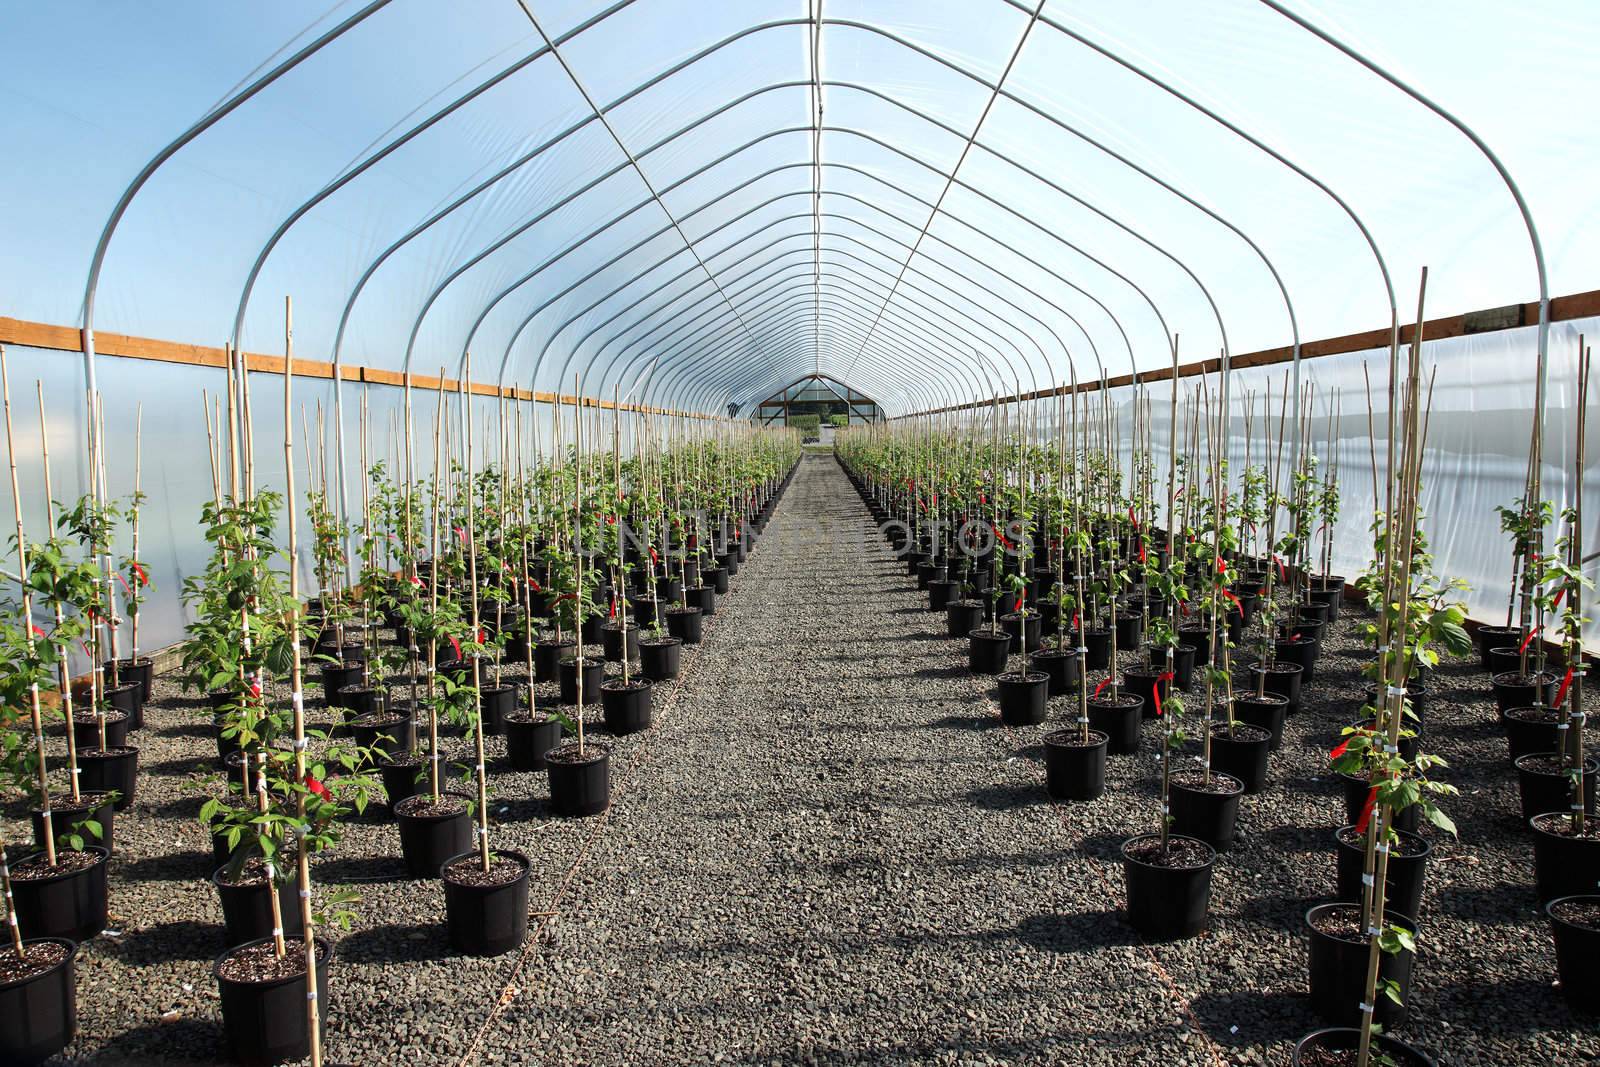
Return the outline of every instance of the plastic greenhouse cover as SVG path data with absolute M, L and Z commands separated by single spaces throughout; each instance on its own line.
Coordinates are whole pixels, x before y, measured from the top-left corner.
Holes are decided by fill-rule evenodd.
M 561 0 L 351 0 L 336 4 L 8 5 L 0 74 L 10 166 L 0 176 L 0 281 L 11 316 L 80 325 L 97 239 L 139 170 L 200 119 L 226 112 L 154 170 L 115 225 L 95 287 L 95 329 L 210 344 L 238 337 L 249 350 L 273 349 L 282 294 L 294 295 L 301 351 L 384 368 L 456 369 L 465 351 L 506 385 L 605 393 L 659 359 L 650 401 L 706 410 L 756 400 L 809 370 L 847 380 L 898 412 L 987 394 L 1007 382 L 1030 387 L 1163 366 L 1174 334 L 1187 361 L 1288 343 L 1291 305 L 1303 340 L 1384 324 L 1391 308 L 1377 260 L 1352 218 L 1367 226 L 1404 309 L 1419 267 L 1431 266 L 1430 306 L 1443 315 L 1537 296 L 1528 238 L 1511 197 L 1483 153 L 1439 116 L 1262 0 L 1082 5 L 1056 0 Z M 1600 219 L 1588 185 L 1600 157 L 1593 100 L 1600 97 L 1600 9 L 1578 0 L 1526 4 L 1299 0 L 1285 5 L 1463 118 L 1506 163 L 1543 235 L 1552 295 L 1586 288 Z M 236 107 L 238 94 L 295 61 Z

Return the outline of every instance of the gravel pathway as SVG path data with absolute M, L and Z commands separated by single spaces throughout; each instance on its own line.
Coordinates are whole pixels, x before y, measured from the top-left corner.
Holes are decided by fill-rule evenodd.
M 1284 1064 L 1294 1040 L 1317 1025 L 1305 996 L 1304 910 L 1334 888 L 1329 832 L 1342 812 L 1324 759 L 1359 677 L 1353 621 L 1337 627 L 1304 711 L 1290 721 L 1268 791 L 1244 801 L 1241 842 L 1217 863 L 1209 934 L 1188 942 L 1147 947 L 1121 921 L 1120 839 L 1153 824 L 1155 728 L 1147 725 L 1144 757 L 1112 757 L 1106 796 L 1093 804 L 1057 807 L 1044 795 L 1038 738 L 1069 715 L 1064 698 L 1051 702 L 1054 724 L 1013 731 L 1000 727 L 989 684 L 966 673 L 964 646 L 948 640 L 831 457 L 809 455 L 678 684 L 657 691 L 657 729 L 613 742 L 615 805 L 606 816 L 576 822 L 548 818 L 544 775 L 495 771 L 496 844 L 533 857 L 532 931 L 524 951 L 492 960 L 460 960 L 445 945 L 439 884 L 405 880 L 392 823 L 358 820 L 337 854 L 318 865 L 322 884 L 355 883 L 366 897 L 361 923 L 337 945 L 329 1063 L 733 1063 Z M 1464 796 L 1450 803 L 1465 844 L 1436 840 L 1410 1021 L 1400 1032 L 1454 1064 L 1587 1063 L 1600 1059 L 1600 1038 L 1560 1006 L 1548 933 L 1533 909 L 1531 849 L 1515 822 L 1516 796 L 1483 677 L 1463 664 L 1446 667 L 1428 725 Z M 75 1063 L 213 1063 L 218 1016 L 209 962 L 222 945 L 194 784 L 213 751 L 200 726 L 206 711 L 165 684 L 139 740 L 147 769 L 134 810 L 119 818 L 112 878 L 114 929 L 82 950 Z

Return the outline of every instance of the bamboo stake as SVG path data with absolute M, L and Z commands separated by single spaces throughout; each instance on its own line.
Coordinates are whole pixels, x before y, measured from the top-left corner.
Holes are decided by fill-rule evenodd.
M 58 668 L 58 691 L 64 719 L 68 754 L 70 797 L 74 807 L 82 801 L 79 783 L 80 770 L 78 761 L 74 711 L 68 651 L 63 648 Z M 45 509 L 45 527 L 48 537 L 53 535 L 55 524 L 50 471 L 49 439 L 44 395 L 41 382 L 36 380 L 36 394 L 38 406 L 41 443 L 41 456 Z M 66 621 L 60 601 L 53 601 L 55 630 L 59 631 Z
M 465 353 L 460 398 L 462 412 L 465 458 L 466 540 L 472 648 L 471 671 L 473 695 L 473 725 L 477 806 L 477 828 L 479 859 L 482 871 L 487 873 L 491 868 L 485 744 L 484 738 L 481 694 L 481 624 L 478 599 L 477 553 L 476 548 L 475 461 L 469 393 L 467 386 L 471 376 L 470 352 Z

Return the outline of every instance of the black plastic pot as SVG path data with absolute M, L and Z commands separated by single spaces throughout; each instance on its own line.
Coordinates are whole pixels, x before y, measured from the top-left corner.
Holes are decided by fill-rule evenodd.
M 583 660 L 582 682 L 583 686 L 583 704 L 591 704 L 600 701 L 600 688 L 604 678 L 605 660 L 586 656 Z M 569 657 L 561 661 L 559 673 L 559 702 L 565 705 L 576 705 L 578 701 L 578 657 Z
M 252 1067 L 263 1067 L 306 1058 L 310 1052 L 310 1037 L 306 1008 L 308 984 L 304 973 L 266 982 L 237 982 L 223 977 L 223 962 L 235 953 L 264 942 L 260 941 L 228 949 L 214 963 L 213 972 L 218 984 L 223 1022 L 223 1043 L 230 1061 Z M 319 1034 L 325 1032 L 329 1006 L 328 962 L 331 951 L 325 941 L 316 941 L 316 975 L 319 1010 Z M 303 959 L 304 949 L 297 941 L 291 948 Z
M 232 947 L 272 937 L 273 927 L 270 892 L 266 880 L 239 885 L 231 884 L 226 878 L 230 865 L 224 865 L 214 872 L 211 879 L 217 891 L 223 915 L 226 945 Z M 279 881 L 281 927 L 287 936 L 298 937 L 304 928 L 293 881 Z
M 97 837 L 85 826 L 81 831 L 85 841 L 105 848 L 108 853 L 114 853 L 114 836 L 115 808 L 110 802 L 92 793 L 80 791 L 82 806 L 70 807 L 70 793 L 52 797 L 52 829 L 59 842 L 62 835 L 72 832 L 76 824 L 91 821 L 99 824 L 102 833 Z M 45 837 L 43 812 L 35 807 L 30 812 L 35 848 L 41 851 L 45 850 Z
M 698 607 L 703 618 L 708 618 L 716 615 L 716 603 L 715 590 L 706 584 L 690 588 L 686 593 L 687 602 L 692 607 Z
M 721 565 L 705 570 L 702 575 L 702 580 L 713 589 L 717 596 L 726 595 L 729 590 L 730 572 L 726 566 Z
M 1030 669 L 1045 673 L 1048 678 L 1048 696 L 1059 696 L 1074 691 L 1081 680 L 1080 657 L 1076 649 L 1058 649 L 1054 647 L 1047 647 L 1032 654 L 1029 658 Z
M 664 625 L 664 610 L 667 605 L 662 600 L 646 597 L 641 597 L 630 600 L 630 607 L 634 620 L 641 628 L 648 629 L 653 628 L 659 624 Z
M 1510 708 L 1530 706 L 1537 704 L 1552 705 L 1559 679 L 1553 672 L 1545 671 L 1537 676 L 1523 676 L 1516 672 L 1509 672 L 1493 675 L 1492 686 L 1499 711 L 1503 713 Z
M 465 955 L 480 957 L 497 956 L 521 946 L 527 935 L 530 862 L 521 852 L 496 849 L 493 859 L 518 865 L 521 871 L 511 881 L 489 886 L 474 885 L 462 879 L 462 873 L 479 870 L 480 854 L 474 850 L 455 857 L 443 864 L 439 872 L 444 888 L 448 937 L 452 947 Z
M 143 709 L 145 701 L 143 687 L 138 683 L 124 678 L 115 686 L 109 686 L 104 693 L 104 700 L 112 708 L 126 714 L 130 729 L 140 729 L 143 724 Z
M 344 687 L 338 691 L 338 705 L 348 712 L 345 721 L 358 716 L 371 715 L 383 712 L 387 709 L 387 692 L 383 688 L 363 685 L 358 681 L 357 683 Z
M 950 638 L 961 638 L 978 628 L 984 616 L 982 602 L 975 600 L 953 600 L 946 604 L 947 633 Z
M 640 641 L 640 660 L 642 673 L 652 681 L 657 682 L 675 679 L 679 674 L 683 641 L 676 637 L 645 638 Z
M 1473 635 L 1473 640 L 1478 652 L 1481 667 L 1487 671 L 1493 672 L 1491 652 L 1495 649 L 1508 646 L 1514 649 L 1518 647 L 1522 639 L 1522 634 L 1519 627 L 1511 626 L 1479 626 Z
M 1253 692 L 1237 695 L 1234 699 L 1234 713 L 1237 720 L 1266 731 L 1270 735 L 1269 751 L 1276 751 L 1280 745 L 1288 704 L 1287 698 L 1271 691 L 1259 697 Z
M 445 793 L 446 803 L 452 800 L 460 803 L 441 813 L 427 811 L 430 799 L 426 793 L 409 798 L 395 805 L 394 814 L 398 824 L 402 855 L 409 875 L 413 879 L 433 878 L 447 859 L 471 848 L 473 824 L 469 811 L 469 798 L 456 793 Z
M 117 661 L 118 679 L 123 682 L 134 683 L 140 685 L 140 698 L 141 704 L 149 702 L 152 697 L 154 672 L 153 667 L 153 659 L 149 657 L 140 657 L 136 659 L 124 659 Z
M 1123 672 L 1123 688 L 1128 692 L 1138 696 L 1143 702 L 1143 718 L 1155 718 L 1170 691 L 1169 680 L 1160 677 L 1165 673 L 1164 667 L 1147 667 L 1133 666 Z
M 1172 668 L 1174 676 L 1171 681 L 1178 689 L 1189 690 L 1192 681 L 1196 652 L 1193 646 L 1178 644 L 1172 650 Z M 1149 664 L 1164 671 L 1167 667 L 1168 649 L 1153 647 L 1148 650 Z
M 504 717 L 517 707 L 517 688 L 504 684 L 497 686 L 485 684 L 479 688 L 479 700 L 484 732 L 486 736 L 496 736 L 503 733 Z
M 611 733 L 621 735 L 648 729 L 652 721 L 652 683 L 647 679 L 634 677 L 625 685 L 619 677 L 605 681 L 601 686 L 605 728 Z
M 1514 761 L 1518 784 L 1521 813 L 1524 822 L 1543 812 L 1556 811 L 1569 811 L 1571 804 L 1571 785 L 1566 775 L 1565 762 L 1555 758 L 1555 752 L 1529 754 Z M 1584 798 L 1585 810 L 1591 813 L 1596 810 L 1596 779 L 1600 774 L 1600 760 L 1590 756 L 1584 762 Z
M 625 632 L 613 622 L 602 627 L 601 633 L 604 658 L 610 662 L 621 662 L 625 656 L 630 661 L 636 661 L 639 656 L 639 632 L 638 627 L 630 623 Z
M 929 582 L 927 586 L 929 597 L 929 608 L 933 611 L 945 610 L 950 602 L 956 597 L 959 590 L 960 582 L 948 579 L 934 579 Z
M 1431 842 L 1415 833 L 1401 830 L 1399 835 L 1403 848 L 1391 845 L 1387 866 L 1385 898 L 1387 908 L 1401 914 L 1415 917 L 1420 916 L 1428 858 L 1431 853 Z M 1337 893 L 1340 899 L 1346 901 L 1361 901 L 1363 893 L 1362 877 L 1364 870 L 1364 835 L 1356 833 L 1353 824 L 1334 831 Z
M 391 812 L 394 806 L 409 797 L 414 796 L 424 787 L 423 782 L 418 780 L 425 766 L 425 760 L 407 756 L 399 762 L 390 762 L 380 761 L 378 766 Z
M 1089 698 L 1087 703 L 1091 729 L 1104 733 L 1108 736 L 1107 750 L 1109 754 L 1133 754 L 1138 751 L 1140 742 L 1140 726 L 1143 720 L 1143 700 L 1135 695 L 1124 693 L 1114 700 L 1108 695 Z
M 1533 835 L 1535 879 L 1538 898 L 1542 904 L 1558 897 L 1591 892 L 1600 884 L 1600 835 L 1595 834 L 1594 820 L 1585 820 L 1586 834 L 1581 837 L 1568 836 L 1564 831 L 1569 826 L 1570 812 L 1564 805 L 1561 810 L 1542 813 L 1528 820 Z
M 360 685 L 364 669 L 363 662 L 349 662 L 323 663 L 321 670 L 321 678 L 326 702 L 329 707 L 344 707 L 343 692 L 347 687 Z
M 129 746 L 104 750 L 88 749 L 78 751 L 80 791 L 99 793 L 116 791 L 119 795 L 113 806 L 117 812 L 125 811 L 134 802 L 138 775 L 138 748 Z
M 1032 652 L 1040 648 L 1042 619 L 1035 611 L 1025 614 L 1013 613 L 1003 614 L 1000 619 L 1001 627 L 1011 638 L 1011 652 Z
M 1510 756 L 1513 761 L 1527 755 L 1557 751 L 1571 731 L 1558 728 L 1568 719 L 1565 709 L 1524 707 L 1508 709 L 1501 718 L 1501 725 L 1508 741 Z
M 63 938 L 80 943 L 101 932 L 107 925 L 108 894 L 106 877 L 109 854 L 103 847 L 91 846 L 82 850 L 96 858 L 96 862 L 81 869 L 31 879 L 27 874 L 35 858 L 43 863 L 44 853 L 33 853 L 11 864 L 11 886 L 18 924 L 24 938 Z M 58 859 L 69 854 L 58 851 Z
M 1359 1048 L 1361 1031 L 1356 1028 L 1328 1028 L 1312 1032 L 1298 1042 L 1292 1056 L 1291 1067 L 1304 1067 L 1308 1064 L 1322 1064 L 1328 1061 L 1321 1056 L 1322 1051 L 1349 1052 Z M 1387 1056 L 1398 1067 L 1437 1067 L 1434 1058 L 1411 1045 L 1385 1034 L 1377 1034 L 1372 1037 L 1371 1047 Z
M 1254 795 L 1265 787 L 1271 748 L 1271 733 L 1266 729 L 1236 720 L 1231 730 L 1227 721 L 1217 721 L 1212 724 L 1211 764 L 1213 768 L 1238 780 L 1242 784 L 1244 795 Z
M 1140 855 L 1129 853 L 1160 839 L 1153 835 L 1143 835 L 1125 840 L 1121 850 L 1125 875 L 1128 921 L 1140 935 L 1148 940 L 1171 940 L 1196 936 L 1205 929 L 1209 907 L 1209 893 L 1215 853 L 1207 843 L 1174 835 L 1168 840 L 1191 841 L 1206 853 L 1204 865 L 1194 867 L 1173 867 L 1161 866 Z
M 1203 627 L 1191 627 L 1179 627 L 1176 637 L 1179 648 L 1192 648 L 1193 656 L 1193 666 L 1202 667 L 1210 663 L 1212 647 L 1209 630 Z
M 1337 620 L 1343 603 L 1345 588 L 1345 580 L 1343 576 L 1331 575 L 1326 578 L 1314 578 L 1310 584 L 1309 593 L 1312 603 L 1327 605 L 1327 611 L 1324 617 L 1331 622 Z
M 1275 662 L 1297 664 L 1302 668 L 1301 679 L 1301 686 L 1309 685 L 1312 681 L 1321 643 L 1314 638 L 1304 636 L 1278 639 L 1275 643 Z M 1298 710 L 1298 700 L 1292 702 Z
M 1555 898 L 1546 904 L 1545 911 L 1551 922 L 1557 962 L 1557 971 L 1562 995 L 1575 1013 L 1590 1015 L 1600 1012 L 1600 969 L 1595 968 L 1595 961 L 1600 959 L 1600 928 L 1587 922 L 1574 921 L 1574 917 L 1562 915 L 1567 909 L 1600 907 L 1600 897 L 1591 893 L 1584 895 L 1573 895 Z
M 1169 795 L 1172 832 L 1194 838 L 1205 842 L 1218 852 L 1228 851 L 1234 839 L 1238 812 L 1243 792 L 1242 782 L 1213 770 L 1212 783 L 1217 791 L 1209 791 L 1190 785 L 1175 772 L 1170 782 Z M 1185 772 L 1198 779 L 1197 772 Z
M 1143 625 L 1144 621 L 1141 613 L 1135 612 L 1125 612 L 1117 614 L 1115 622 L 1118 649 L 1133 650 L 1137 648 L 1143 636 Z
M 1281 661 L 1275 661 L 1268 664 L 1255 664 L 1250 667 L 1252 678 L 1258 674 L 1265 674 L 1265 691 L 1284 697 L 1287 701 L 1286 714 L 1293 714 L 1299 710 L 1303 671 L 1300 665 Z
M 558 641 L 554 638 L 542 639 L 536 642 L 534 658 L 535 682 L 545 683 L 557 681 L 560 661 L 575 653 L 577 646 L 576 640 L 567 636 Z
M 580 756 L 576 743 L 567 743 L 550 752 L 546 755 L 552 810 L 558 816 L 576 817 L 600 814 L 610 806 L 609 749 L 588 742 Z
M 81 751 L 99 747 L 100 741 L 98 717 L 91 713 L 75 712 L 73 724 L 74 740 L 77 749 Z M 106 743 L 109 748 L 119 748 L 125 746 L 131 725 L 130 719 L 126 712 L 118 710 L 108 710 L 105 715 Z
M 1082 744 L 1080 730 L 1069 728 L 1047 734 L 1043 739 L 1047 791 L 1054 799 L 1087 801 L 1096 799 L 1104 793 L 1108 736 L 1104 732 L 1089 730 L 1089 745 Z
M 699 644 L 703 635 L 703 614 L 698 607 L 675 607 L 665 610 L 667 631 L 687 644 Z
M 354 744 L 359 748 L 372 750 L 374 760 L 379 764 L 398 755 L 414 750 L 416 746 L 416 725 L 409 714 L 390 712 L 378 712 L 351 721 L 350 728 Z
M 1045 721 L 1049 678 L 1044 672 L 1025 670 L 1005 672 L 998 676 L 999 690 L 998 699 L 1002 722 L 1012 726 L 1034 725 Z
M 546 768 L 545 754 L 560 743 L 563 727 L 560 720 L 542 716 L 535 718 L 530 709 L 520 709 L 505 719 L 506 750 L 508 761 L 516 771 L 538 771 Z
M 969 631 L 969 669 L 975 674 L 998 675 L 1004 673 L 1012 642 L 1011 636 L 1003 631 L 996 634 L 987 629 L 980 628 Z
M 46 1061 L 70 1044 L 76 1034 L 75 962 L 77 946 L 70 938 L 30 938 L 24 942 L 25 953 L 34 947 L 53 943 L 66 951 L 64 958 L 44 971 L 0 985 L 0 1062 L 18 1067 L 33 1067 Z
M 1306 912 L 1305 921 L 1310 935 L 1309 982 L 1312 1007 L 1323 1020 L 1339 1026 L 1359 1026 L 1361 1019 L 1360 1004 L 1364 1001 L 1369 955 L 1368 939 L 1363 933 L 1352 940 L 1331 936 L 1318 929 L 1314 921 L 1337 909 L 1354 908 L 1359 928 L 1360 905 L 1343 902 L 1331 902 L 1314 906 Z M 1415 953 L 1403 948 L 1396 954 L 1380 953 L 1379 978 L 1398 983 L 1402 1003 L 1398 1004 L 1380 991 L 1375 998 L 1374 1020 L 1387 1029 L 1405 1021 Z M 1416 933 L 1417 925 L 1413 919 L 1392 909 L 1385 909 L 1385 923 Z
M 1102 671 L 1107 669 L 1110 663 L 1111 632 L 1110 628 L 1091 627 L 1081 633 L 1081 645 L 1087 649 L 1085 657 L 1085 665 L 1088 671 Z

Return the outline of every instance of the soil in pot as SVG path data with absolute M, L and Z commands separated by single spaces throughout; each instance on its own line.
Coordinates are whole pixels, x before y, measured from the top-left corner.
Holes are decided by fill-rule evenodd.
M 1311 907 L 1304 918 L 1310 931 L 1309 981 L 1312 1006 L 1321 1018 L 1335 1025 L 1354 1026 L 1360 1023 L 1359 1005 L 1364 1001 L 1369 952 L 1368 941 L 1363 929 L 1360 904 L 1332 902 Z M 1414 953 L 1407 949 L 1395 954 L 1380 953 L 1379 977 L 1399 984 L 1401 1005 L 1380 992 L 1376 999 L 1374 1020 L 1388 1029 L 1405 1021 Z M 1409 917 L 1386 908 L 1385 923 L 1416 932 L 1416 923 Z
M 1236 720 L 1231 726 L 1226 720 L 1212 722 L 1211 764 L 1214 769 L 1239 780 L 1245 795 L 1254 795 L 1265 787 L 1270 755 L 1271 734 L 1268 730 Z
M 218 893 L 224 920 L 226 943 L 230 947 L 272 937 L 273 926 L 267 870 L 261 858 L 253 858 L 240 865 L 226 864 L 213 873 L 212 882 Z M 298 937 L 303 930 L 298 898 L 292 881 L 280 880 L 278 888 L 281 917 L 284 933 Z
M 1559 897 L 1591 892 L 1600 884 L 1600 819 L 1585 818 L 1582 833 L 1575 831 L 1569 811 L 1551 811 L 1534 816 L 1529 822 L 1534 838 L 1534 861 L 1536 890 L 1541 904 Z
M 1523 756 L 1514 761 L 1518 784 L 1522 818 L 1524 822 L 1544 812 L 1571 810 L 1571 789 L 1565 761 L 1552 751 Z M 1585 762 L 1584 779 L 1584 802 L 1586 811 L 1592 813 L 1596 810 L 1595 783 L 1600 774 L 1600 760 L 1590 756 Z
M 496 956 L 517 948 L 525 939 L 528 925 L 529 861 L 522 853 L 511 851 L 492 851 L 488 871 L 484 870 L 479 853 L 473 851 L 450 859 L 441 867 L 440 876 L 444 886 L 448 935 L 451 946 L 463 954 L 480 957 Z
M 1385 894 L 1386 908 L 1413 917 L 1420 917 L 1427 860 L 1431 852 L 1430 841 L 1411 831 L 1399 831 L 1390 845 Z M 1357 831 L 1353 825 L 1335 831 L 1337 894 L 1342 901 L 1361 901 L 1363 885 L 1365 835 Z
M 1205 841 L 1169 834 L 1166 850 L 1162 848 L 1160 837 L 1152 834 L 1129 838 L 1121 848 L 1127 893 L 1127 920 L 1139 934 L 1149 940 L 1170 940 L 1196 936 L 1204 930 L 1208 916 L 1211 873 L 1216 853 Z
M 1042 618 L 1035 611 L 1024 614 L 1014 612 L 1001 615 L 1000 622 L 1002 630 L 1011 637 L 1011 652 L 1031 652 L 1039 649 L 1042 639 Z
M 1108 737 L 1107 753 L 1123 755 L 1137 753 L 1140 742 L 1140 727 L 1143 720 L 1143 699 L 1133 694 L 1121 693 L 1114 697 L 1108 694 L 1090 697 L 1087 703 L 1091 729 L 1105 733 Z
M 1506 672 L 1492 676 L 1492 687 L 1499 711 L 1503 713 L 1511 708 L 1542 704 L 1548 706 L 1553 704 L 1559 679 L 1552 671 L 1545 671 L 1536 675 L 1523 675 L 1517 672 Z
M 505 727 L 507 761 L 513 769 L 520 771 L 536 771 L 546 769 L 545 754 L 561 742 L 563 726 L 559 719 L 536 712 L 528 708 L 519 708 L 506 716 Z
M 1303 668 L 1298 664 L 1278 660 L 1265 664 L 1253 664 L 1250 668 L 1252 679 L 1259 674 L 1265 674 L 1265 691 L 1284 697 L 1287 701 L 1286 714 L 1293 714 L 1299 710 L 1301 689 L 1303 678 Z
M 80 751 L 100 747 L 99 718 L 90 711 L 77 711 L 73 717 L 74 744 Z M 130 716 L 124 711 L 112 709 L 106 712 L 106 743 L 108 748 L 120 748 L 126 744 L 129 731 L 132 727 Z
M 117 812 L 126 811 L 135 800 L 138 772 L 138 748 L 130 746 L 102 749 L 97 748 L 78 751 L 80 789 L 98 793 L 115 792 L 119 795 L 113 806 Z
M 1600 969 L 1594 965 L 1600 958 L 1600 895 L 1561 896 L 1549 902 L 1544 909 L 1551 922 L 1555 945 L 1559 983 L 1563 997 L 1574 1012 L 1590 1015 L 1600 1013 Z
M 51 824 L 59 845 L 63 835 L 79 833 L 86 843 L 104 847 L 108 853 L 114 853 L 114 826 L 115 806 L 102 794 L 80 792 L 80 799 L 74 803 L 68 794 L 51 798 Z M 30 811 L 35 847 L 41 851 L 45 849 L 43 812 L 37 808 Z M 100 832 L 97 836 L 86 823 L 91 821 L 99 825 Z
M 311 1049 L 306 1007 L 305 947 L 300 937 L 285 938 L 286 955 L 281 959 L 276 957 L 273 938 L 269 938 L 230 949 L 217 958 L 212 969 L 218 984 L 223 1020 L 224 1045 L 232 1062 L 258 1067 L 307 1058 Z M 330 951 L 325 942 L 316 942 L 316 972 L 319 1007 L 319 1032 L 325 1029 L 329 1009 L 328 960 Z
M 108 899 L 106 869 L 109 855 L 104 848 L 90 846 L 81 851 L 57 850 L 55 866 L 50 865 L 44 852 L 32 853 L 10 866 L 10 878 L 17 922 L 24 938 L 64 938 L 80 943 L 101 932 L 107 925 Z
M 1361 1031 L 1356 1028 L 1329 1028 L 1312 1032 L 1298 1042 L 1293 1053 L 1290 1067 L 1356 1067 L 1359 1061 L 1358 1051 Z M 1436 1067 L 1436 1061 L 1430 1056 L 1418 1049 L 1386 1034 L 1373 1035 L 1371 1048 L 1387 1056 L 1393 1067 Z
M 610 796 L 609 750 L 603 746 L 588 743 L 581 748 L 575 743 L 569 742 L 546 753 L 552 809 L 556 815 L 575 817 L 599 814 L 609 808 Z
M 1011 636 L 1002 630 L 997 635 L 986 628 L 978 628 L 968 632 L 969 648 L 968 666 L 974 674 L 997 675 L 1004 673 L 1012 641 Z
M 1105 770 L 1108 738 L 1105 733 L 1090 729 L 1086 744 L 1079 729 L 1070 728 L 1046 734 L 1043 739 L 1047 791 L 1054 799 L 1087 801 L 1096 799 L 1103 794 L 1105 786 Z
M 999 688 L 998 699 L 1002 722 L 1012 726 L 1034 725 L 1045 721 L 1049 682 L 1049 676 L 1042 671 L 1020 670 L 1003 673 L 998 677 Z
M 640 661 L 642 673 L 651 680 L 657 682 L 675 679 L 680 671 L 682 641 L 677 637 L 662 636 L 640 640 Z
M 412 796 L 394 805 L 394 814 L 398 823 L 402 854 L 409 876 L 414 879 L 433 878 L 447 860 L 468 850 L 472 842 L 472 824 L 467 797 L 447 792 L 436 805 L 427 793 Z
M 652 683 L 647 679 L 634 677 L 625 683 L 619 677 L 608 680 L 601 685 L 601 692 L 605 727 L 611 733 L 621 735 L 640 731 L 650 728 L 652 721 Z
M 0 1062 L 19 1067 L 32 1067 L 47 1060 L 67 1046 L 76 1035 L 75 943 L 65 938 L 27 939 L 20 960 L 9 944 L 0 953 Z
M 1219 852 L 1227 851 L 1233 842 L 1243 786 L 1239 780 L 1214 770 L 1208 783 L 1200 770 L 1185 768 L 1173 771 L 1170 777 L 1170 803 L 1173 833 L 1203 841 Z
M 1551 708 L 1517 707 L 1506 711 L 1502 717 L 1501 724 L 1507 738 L 1511 759 L 1515 761 L 1525 755 L 1554 752 L 1561 746 L 1562 740 L 1570 731 L 1558 729 L 1568 719 L 1564 709 Z
M 416 748 L 416 724 L 409 715 L 390 712 L 377 712 L 352 719 L 350 725 L 353 741 L 357 747 L 370 751 L 373 762 L 380 765 Z

